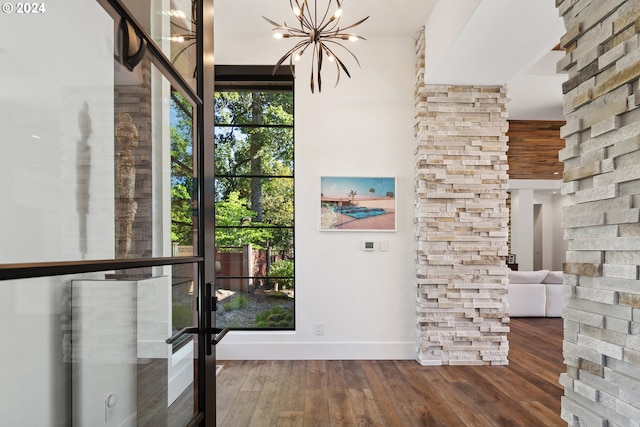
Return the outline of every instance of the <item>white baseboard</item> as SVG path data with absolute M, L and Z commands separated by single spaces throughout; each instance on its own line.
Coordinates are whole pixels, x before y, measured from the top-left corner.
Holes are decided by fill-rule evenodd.
M 416 360 L 416 342 L 357 342 L 353 343 L 335 342 L 278 343 L 270 342 L 256 342 L 246 343 L 229 341 L 222 342 L 216 347 L 216 356 L 218 360 Z

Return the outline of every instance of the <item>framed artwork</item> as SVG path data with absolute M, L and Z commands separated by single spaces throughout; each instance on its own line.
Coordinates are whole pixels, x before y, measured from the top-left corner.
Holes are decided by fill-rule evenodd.
M 396 177 L 347 177 L 321 176 L 320 181 L 320 231 L 396 231 Z

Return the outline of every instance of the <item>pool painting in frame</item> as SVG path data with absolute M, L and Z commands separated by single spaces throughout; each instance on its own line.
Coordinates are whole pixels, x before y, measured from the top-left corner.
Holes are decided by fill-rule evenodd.
M 396 231 L 396 177 L 350 177 L 320 176 L 320 231 Z

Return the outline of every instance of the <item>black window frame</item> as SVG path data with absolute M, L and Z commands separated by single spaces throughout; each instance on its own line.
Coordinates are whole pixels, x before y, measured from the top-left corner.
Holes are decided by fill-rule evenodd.
M 258 91 L 270 91 L 291 92 L 292 98 L 292 111 L 294 115 L 292 123 L 279 125 L 266 124 L 260 125 L 241 123 L 220 124 L 214 120 L 214 127 L 241 128 L 261 127 L 266 128 L 287 128 L 292 130 L 292 148 L 295 155 L 295 80 L 292 67 L 287 66 L 274 67 L 270 65 L 215 65 L 215 92 L 224 91 L 228 92 L 253 90 Z M 294 209 L 291 226 L 271 225 L 249 225 L 231 226 L 219 225 L 214 217 L 215 230 L 232 228 L 290 230 L 293 242 L 294 275 L 280 278 L 293 280 L 295 290 L 295 168 L 295 162 L 290 175 L 219 174 L 215 170 L 214 177 L 216 183 L 218 178 L 245 179 L 255 178 L 276 179 L 291 179 L 292 183 L 294 203 Z M 294 297 L 294 323 L 292 328 L 278 327 L 244 327 L 222 326 L 229 330 L 270 331 L 295 331 L 295 295 Z M 256 276 L 220 275 L 216 272 L 216 282 L 234 279 L 269 280 L 269 276 Z

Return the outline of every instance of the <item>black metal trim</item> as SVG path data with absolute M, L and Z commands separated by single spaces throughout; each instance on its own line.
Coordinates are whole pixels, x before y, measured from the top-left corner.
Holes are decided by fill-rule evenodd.
M 216 228 L 221 229 L 289 229 L 293 230 L 295 226 L 288 226 L 266 225 L 245 225 L 247 226 L 239 225 L 216 225 Z
M 215 123 L 215 126 L 219 128 L 235 128 L 233 127 L 242 128 L 277 128 L 290 129 L 294 129 L 294 125 L 284 124 L 235 124 Z
M 170 76 L 172 85 L 178 85 L 183 92 L 190 98 L 198 104 L 202 104 L 202 99 L 186 81 L 182 75 L 178 72 L 162 50 L 160 49 L 151 36 L 138 22 L 133 14 L 118 0 L 100 0 L 108 3 L 114 10 L 117 14 L 126 19 L 127 23 L 133 27 L 136 33 L 146 41 L 146 49 L 151 53 L 150 57 L 153 63 L 159 68 L 165 76 Z
M 196 45 L 197 77 L 197 92 L 202 101 L 197 110 L 197 124 L 198 180 L 200 184 L 198 188 L 198 239 L 199 253 L 206 261 L 199 265 L 199 325 L 207 329 L 215 328 L 215 312 L 202 310 L 212 306 L 211 298 L 205 298 L 208 290 L 206 284 L 215 281 L 215 168 L 214 101 L 215 81 L 214 52 L 214 0 L 197 0 L 197 41 Z M 198 334 L 198 382 L 200 386 L 198 390 L 198 408 L 206 415 L 199 426 L 204 427 L 216 427 L 216 353 L 211 344 L 209 330 Z
M 223 279 L 227 280 L 236 279 L 295 279 L 295 276 L 224 276 L 220 275 L 216 278 L 221 280 Z
M 211 345 L 215 346 L 216 345 L 220 343 L 220 342 L 224 337 L 230 330 L 229 328 L 222 328 L 224 329 L 218 328 L 214 328 L 213 330 L 216 334 L 213 338 L 211 342 Z
M 201 411 L 200 413 L 198 413 L 196 417 L 190 421 L 187 425 L 187 427 L 191 427 L 200 426 L 204 419 L 204 415 Z
M 94 260 L 90 261 L 77 261 L 57 262 L 0 264 L 0 280 L 10 280 L 40 277 L 67 275 L 126 269 L 172 265 L 203 262 L 203 257 L 165 257 L 163 258 Z
M 285 91 L 292 90 L 294 86 L 294 77 L 289 66 L 281 66 L 276 69 L 271 65 L 216 65 L 215 70 L 216 86 L 218 91 L 236 91 L 244 89 L 248 87 L 255 90 L 272 91 Z
M 294 179 L 294 175 L 260 175 L 252 174 L 240 175 L 222 174 L 218 174 L 220 175 L 216 175 L 216 179 L 221 178 L 228 178 L 232 179 L 237 178 L 266 178 L 270 179 L 274 178 L 281 179 Z
M 165 340 L 166 344 L 172 344 L 176 342 L 182 338 L 184 336 L 190 334 L 195 334 L 199 333 L 199 328 L 197 327 L 192 326 L 188 327 L 185 327 L 169 338 Z
M 233 327 L 227 328 L 231 331 L 241 331 L 262 332 L 286 331 L 296 331 L 295 324 L 295 307 L 294 310 L 294 327 Z

